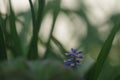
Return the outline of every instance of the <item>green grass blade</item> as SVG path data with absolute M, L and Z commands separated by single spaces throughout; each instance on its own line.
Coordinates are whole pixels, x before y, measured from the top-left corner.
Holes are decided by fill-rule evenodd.
M 37 46 L 38 38 L 39 30 L 41 25 L 43 12 L 45 3 L 45 0 L 38 0 L 38 3 L 39 7 L 38 5 L 38 9 L 37 13 L 38 12 L 36 17 L 35 15 L 34 8 L 31 0 L 29 0 L 30 5 L 32 14 L 33 24 L 33 35 L 31 39 L 30 46 L 28 52 L 28 57 L 27 55 L 28 59 L 37 59 L 38 57 L 38 50 Z
M 113 80 L 120 80 L 120 73 L 117 77 L 116 75 L 116 78 Z
M 36 22 L 35 15 L 34 7 L 32 1 L 33 0 L 29 0 L 29 2 L 31 9 L 31 14 L 32 12 L 31 16 L 32 15 L 33 27 L 33 31 L 36 26 Z
M 37 28 L 36 27 L 37 34 L 39 32 L 41 25 L 41 24 L 43 17 L 43 13 L 45 4 L 45 0 L 38 0 L 38 4 L 39 2 L 38 6 L 39 5 L 37 13 L 37 20 L 36 24 Z
M 6 60 L 7 58 L 7 56 L 5 44 L 4 34 L 2 28 L 3 27 L 5 27 L 3 23 L 3 20 L 0 14 L 0 61 Z
M 27 57 L 29 58 L 27 59 L 36 59 L 38 56 L 37 43 L 36 36 L 37 38 L 36 33 L 36 29 L 35 31 L 36 25 L 36 21 L 34 7 L 32 1 L 33 0 L 29 0 L 29 5 L 30 3 L 32 17 L 33 25 L 33 33 L 30 44 Z
M 116 33 L 117 33 L 120 28 L 120 24 L 119 19 L 118 21 L 113 28 L 110 34 L 106 40 L 99 54 L 96 62 L 93 68 L 91 76 L 90 75 L 88 80 L 98 80 L 99 75 L 102 69 L 104 63 L 107 58 L 107 57 L 109 54 L 110 50 L 112 46 L 112 43 Z
M 47 42 L 45 54 L 44 58 L 45 58 L 49 57 L 47 56 L 51 54 L 49 54 L 50 45 L 50 41 L 52 37 L 53 32 L 55 27 L 56 20 L 60 10 L 60 0 L 56 0 L 58 1 L 53 2 L 55 7 L 57 7 L 53 9 L 53 20 L 52 27 L 50 31 L 49 37 Z
M 14 48 L 15 48 L 15 52 L 13 53 L 14 57 L 23 56 L 23 51 L 22 51 L 21 43 L 16 29 L 16 24 L 15 24 L 15 15 L 13 9 L 12 8 L 11 2 L 9 1 L 9 4 L 10 4 L 10 16 L 9 16 L 10 31 L 11 31 L 12 38 L 14 42 Z M 16 52 L 16 53 L 15 53 Z
M 68 52 L 58 40 L 53 36 L 52 37 L 52 41 L 57 45 L 60 50 L 62 54 L 62 55 L 66 56 L 65 53 Z

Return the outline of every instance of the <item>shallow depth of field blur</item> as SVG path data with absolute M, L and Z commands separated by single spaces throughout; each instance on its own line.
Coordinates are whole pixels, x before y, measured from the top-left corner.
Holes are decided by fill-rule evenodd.
M 81 78 L 77 80 L 85 80 L 84 78 L 87 74 L 94 63 L 95 63 L 99 53 L 104 43 L 114 26 L 114 21 L 115 23 L 116 19 L 120 17 L 120 4 L 119 6 L 120 1 L 118 0 L 45 0 L 45 3 L 41 21 L 38 36 L 37 45 L 37 49 L 39 58 L 28 60 L 27 59 L 30 49 L 32 50 L 34 48 L 30 48 L 30 45 L 33 34 L 33 21 L 29 0 L 10 0 L 11 1 L 12 9 L 15 14 L 15 21 L 16 25 L 15 25 L 19 39 L 21 47 L 22 53 L 23 51 L 22 57 L 20 54 L 20 57 L 12 56 L 17 52 L 15 49 L 20 50 L 15 47 L 17 47 L 14 42 L 16 38 L 12 38 L 14 37 L 14 31 L 12 34 L 10 25 L 13 22 L 9 22 L 10 10 L 9 0 L 4 0 L 0 0 L 0 17 L 6 21 L 4 24 L 6 25 L 6 29 L 1 26 L 3 30 L 3 32 L 6 31 L 6 34 L 4 34 L 5 38 L 6 51 L 7 55 L 7 60 L 1 61 L 1 65 L 0 70 L 2 69 L 3 72 L 0 72 L 0 80 L 3 79 L 3 73 L 5 77 L 6 76 L 5 80 L 29 80 L 33 78 L 29 78 L 19 79 L 15 76 L 17 78 L 14 78 L 14 74 L 18 73 L 17 72 L 13 71 L 14 72 L 11 71 L 16 69 L 19 73 L 26 65 L 22 66 L 25 62 L 32 69 L 31 71 L 36 74 L 33 74 L 35 75 L 30 74 L 26 71 L 21 74 L 29 74 L 25 76 L 32 76 L 37 75 L 35 79 L 32 80 L 51 80 L 53 79 L 47 77 L 52 75 L 51 74 L 56 72 L 57 74 L 57 70 L 60 66 L 65 67 L 61 64 L 63 64 L 65 57 L 66 59 L 65 53 L 69 53 L 71 48 L 75 48 L 79 51 L 83 51 L 83 54 L 84 58 L 81 62 L 80 66 L 77 68 L 77 72 L 75 73 Z M 96 80 L 120 80 L 120 31 L 118 31 L 112 43 L 112 47 L 111 47 L 109 55 L 108 55 L 98 79 Z M 39 14 L 37 14 L 38 4 L 38 0 L 32 0 L 34 7 L 35 14 L 35 18 L 37 18 Z M 57 77 L 52 80 L 61 80 L 70 79 L 68 78 L 62 78 L 57 79 Z M 72 75 L 72 71 L 70 71 L 71 74 L 65 75 L 68 74 L 63 72 L 62 75 L 68 76 Z M 44 77 L 43 78 L 39 78 L 39 76 L 44 75 Z M 34 55 L 34 51 L 30 54 Z M 38 68 L 42 68 L 37 71 Z M 42 73 L 38 72 L 42 70 Z M 58 73 L 60 76 L 62 74 L 60 73 Z M 24 75 L 19 74 L 21 75 L 19 76 L 24 76 Z M 62 70 L 62 68 L 59 70 L 58 71 Z

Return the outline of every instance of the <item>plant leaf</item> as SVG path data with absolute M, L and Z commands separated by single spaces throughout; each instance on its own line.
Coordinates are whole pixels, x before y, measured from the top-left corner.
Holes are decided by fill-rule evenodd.
M 33 34 L 31 39 L 30 46 L 28 52 L 28 56 L 27 54 L 28 59 L 37 59 L 38 57 L 38 50 L 37 46 L 38 38 L 39 30 L 41 25 L 43 12 L 45 3 L 45 0 L 38 0 L 38 6 L 39 4 L 38 9 L 38 13 L 36 17 L 35 15 L 34 8 L 31 0 L 29 0 L 30 5 L 32 14 L 33 26 Z
M 89 76 L 88 80 L 98 80 L 99 75 L 101 71 L 105 61 L 106 60 L 108 55 L 109 55 L 110 50 L 112 46 L 112 43 L 116 33 L 117 33 L 120 28 L 119 24 L 120 25 L 119 19 L 118 21 L 113 28 L 110 34 L 106 40 L 99 54 L 96 62 L 94 66 L 92 71 L 91 72 L 90 76 Z
M 54 4 L 54 6 L 56 6 L 53 10 L 53 21 L 52 25 L 49 36 L 46 47 L 45 55 L 44 58 L 47 58 L 49 53 L 50 46 L 50 42 L 52 37 L 55 26 L 56 21 L 60 10 L 60 2 L 62 1 L 59 0 L 57 0 L 53 2 Z
M 13 53 L 14 57 L 23 56 L 23 50 L 22 49 L 21 43 L 16 29 L 16 24 L 15 24 L 15 15 L 13 9 L 12 9 L 11 1 L 9 1 L 9 4 L 10 4 L 10 16 L 9 16 L 10 31 L 11 31 L 12 38 L 14 42 L 14 48 L 15 48 L 15 52 Z M 16 52 L 16 53 L 15 53 Z
M 0 61 L 6 60 L 7 58 L 6 50 L 5 43 L 4 34 L 2 28 L 3 27 L 5 27 L 4 23 L 3 25 L 3 20 L 0 14 Z

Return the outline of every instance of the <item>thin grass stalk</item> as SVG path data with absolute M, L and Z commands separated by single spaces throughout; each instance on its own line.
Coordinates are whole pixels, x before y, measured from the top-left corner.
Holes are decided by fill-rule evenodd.
M 57 6 L 55 7 L 57 8 L 53 9 L 53 20 L 52 27 L 50 31 L 49 37 L 46 45 L 46 49 L 44 58 L 47 58 L 49 54 L 50 46 L 50 41 L 52 37 L 55 26 L 56 21 L 60 10 L 60 0 L 58 2 L 56 1 L 53 3 Z M 57 3 L 56 4 L 56 2 L 57 2 Z
M 111 49 L 112 45 L 112 43 L 116 34 L 120 28 L 120 21 L 119 19 L 113 28 L 110 34 L 106 40 L 98 56 L 97 60 L 95 64 L 92 72 L 92 76 L 91 77 L 90 75 L 88 80 L 98 80 L 99 76 L 105 61 L 106 61 L 107 58 Z
M 57 45 L 61 52 L 61 54 L 62 52 L 64 56 L 66 56 L 65 53 L 68 52 L 58 40 L 53 36 L 52 37 L 52 41 Z
M 30 5 L 32 14 L 33 24 L 33 34 L 31 40 L 30 46 L 28 52 L 28 57 L 27 55 L 28 59 L 37 59 L 38 57 L 38 46 L 37 48 L 38 36 L 39 32 L 42 20 L 43 13 L 45 2 L 45 0 L 38 0 L 38 4 L 39 8 L 38 6 L 37 17 L 35 14 L 33 5 L 31 0 L 29 0 Z
M 36 21 L 34 7 L 32 1 L 33 0 L 29 0 L 29 5 L 30 3 L 32 17 L 33 27 L 33 33 L 30 44 L 27 57 L 29 58 L 27 59 L 34 59 L 38 57 L 37 44 L 36 37 L 35 39 L 36 35 L 35 37 L 36 31 L 35 32 L 36 25 Z
M 23 56 L 23 52 L 20 40 L 16 29 L 15 19 L 15 15 L 13 9 L 12 8 L 11 1 L 9 0 L 10 10 L 10 14 L 9 19 L 10 29 L 13 41 L 14 41 L 14 45 L 15 51 L 17 53 L 13 53 L 14 57 Z
M 32 15 L 31 13 L 32 17 L 33 27 L 33 33 L 34 31 L 34 27 L 36 27 L 36 23 L 35 14 L 34 7 L 32 1 L 33 0 L 29 0 L 29 2 L 31 9 L 31 11 Z
M 5 40 L 4 33 L 2 27 L 5 27 L 4 22 L 4 21 L 1 16 L 0 14 L 0 62 L 4 60 L 7 60 L 7 55 L 6 51 Z

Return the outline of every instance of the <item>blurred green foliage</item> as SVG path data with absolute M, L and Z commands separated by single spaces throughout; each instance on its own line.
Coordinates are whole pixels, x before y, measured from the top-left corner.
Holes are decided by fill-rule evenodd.
M 65 68 L 63 64 L 59 61 L 47 60 L 42 60 L 32 61 L 28 61 L 21 59 L 17 59 L 15 60 L 11 60 L 7 62 L 1 63 L 0 68 L 1 72 L 0 73 L 0 79 L 5 80 L 78 80 L 80 79 L 76 73 L 69 69 Z
M 79 0 L 80 4 L 80 8 L 76 10 L 71 10 L 63 8 L 61 8 L 61 0 L 51 0 L 46 3 L 46 0 L 36 0 L 33 4 L 32 0 L 28 0 L 30 6 L 29 10 L 23 13 L 22 12 L 17 14 L 17 16 L 12 5 L 11 0 L 9 0 L 8 9 L 7 7 L 8 11 L 5 15 L 4 13 L 0 12 L 0 80 L 120 80 L 120 66 L 119 62 L 120 58 L 119 50 L 120 46 L 119 37 L 117 38 L 119 34 L 120 24 L 120 14 L 115 14 L 111 15 L 109 19 L 105 22 L 105 24 L 110 23 L 112 23 L 108 30 L 109 35 L 105 33 L 105 36 L 109 36 L 103 40 L 102 41 L 99 32 L 97 28 L 98 26 L 92 24 L 88 17 L 88 6 L 86 6 L 83 0 Z M 85 58 L 84 63 L 80 65 L 76 71 L 74 71 L 70 69 L 65 68 L 63 61 L 66 56 L 65 55 L 66 52 L 69 52 L 62 42 L 54 36 L 53 32 L 54 32 L 57 19 L 60 14 L 60 12 L 64 13 L 71 21 L 74 24 L 73 18 L 71 18 L 71 14 L 73 14 L 73 13 L 79 17 L 86 25 L 87 32 L 85 37 L 81 39 L 81 36 L 77 35 L 76 34 L 75 32 L 71 32 L 72 34 L 78 37 L 78 45 L 77 49 L 78 49 L 82 48 L 84 53 Z M 44 19 L 49 12 L 52 12 L 52 23 L 48 37 L 45 41 L 43 37 L 39 36 L 40 30 L 41 32 L 42 23 Z M 42 51 L 38 52 L 38 44 L 45 47 L 45 51 L 43 56 L 39 55 L 43 52 Z M 29 44 L 28 42 L 28 36 L 31 22 L 32 20 L 32 31 L 30 34 L 31 36 Z M 17 28 L 17 23 L 19 23 L 23 26 L 19 34 Z M 113 43 L 115 39 L 119 39 L 118 40 L 117 44 L 113 45 Z M 25 21 L 22 21 L 18 18 L 22 16 L 23 17 Z M 72 43 L 71 40 L 70 43 Z M 91 61 L 91 63 L 88 62 Z

